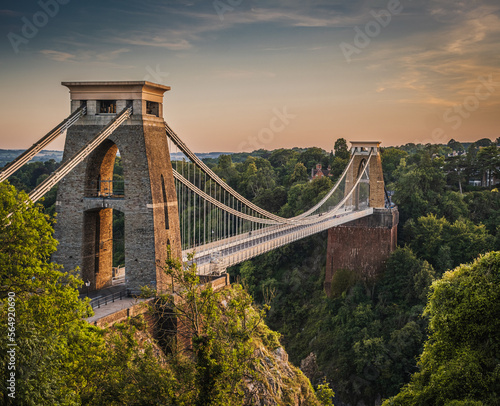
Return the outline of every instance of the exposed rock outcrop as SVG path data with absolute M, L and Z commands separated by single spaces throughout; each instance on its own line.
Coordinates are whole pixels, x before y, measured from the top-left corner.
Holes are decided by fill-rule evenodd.
M 302 372 L 288 361 L 288 355 L 285 350 L 281 347 L 272 350 L 263 345 L 257 347 L 254 353 L 255 358 L 254 367 L 254 377 L 246 377 L 245 399 L 246 397 L 245 405 L 252 406 L 270 406 L 275 405 L 298 406 L 320 406 L 310 382 Z

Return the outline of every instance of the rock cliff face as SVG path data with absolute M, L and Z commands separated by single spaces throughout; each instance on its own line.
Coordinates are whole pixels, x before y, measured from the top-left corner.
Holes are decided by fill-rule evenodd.
M 224 290 L 222 299 L 218 297 L 220 309 L 228 311 L 220 316 L 217 325 L 212 318 L 210 328 L 206 330 L 213 336 L 205 342 L 200 341 L 203 336 L 198 335 L 192 347 L 178 347 L 173 340 L 173 346 L 168 346 L 168 341 L 159 340 L 162 334 L 172 334 L 173 330 L 164 330 L 164 326 L 157 317 L 156 313 L 146 313 L 128 319 L 128 324 L 134 328 L 134 337 L 141 351 L 148 349 L 154 355 L 156 367 L 164 370 L 166 379 L 170 380 L 176 404 L 185 405 L 199 404 L 213 399 L 214 404 L 254 406 L 322 406 L 315 394 L 310 381 L 300 370 L 289 362 L 288 355 L 279 342 L 279 334 L 271 330 L 262 320 L 263 312 L 258 312 L 250 303 L 251 298 L 241 288 Z M 247 300 L 245 307 L 236 307 Z M 234 313 L 235 307 L 242 312 Z
M 272 348 L 272 343 L 264 342 L 256 336 L 254 342 L 255 348 L 251 362 L 253 366 L 251 376 L 244 377 L 244 406 L 321 406 L 314 393 L 313 388 L 308 378 L 303 374 L 301 370 L 290 363 L 286 352 L 283 347 Z M 150 345 L 159 363 L 168 368 L 169 362 L 163 351 L 151 334 L 145 327 L 145 322 L 130 318 L 128 322 L 138 327 L 134 337 L 143 348 Z
M 245 405 L 252 406 L 269 406 L 273 405 L 294 406 L 321 406 L 316 398 L 309 379 L 297 368 L 288 362 L 288 355 L 282 347 L 272 350 L 263 345 L 259 345 L 254 352 L 254 370 L 255 374 L 253 377 L 245 379 L 246 386 L 245 391 Z

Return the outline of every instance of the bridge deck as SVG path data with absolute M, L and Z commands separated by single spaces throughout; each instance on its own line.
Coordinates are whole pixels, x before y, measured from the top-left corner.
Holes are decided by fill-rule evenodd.
M 343 212 L 334 216 L 320 215 L 316 216 L 317 221 L 310 224 L 273 226 L 229 238 L 183 251 L 183 261 L 188 261 L 188 254 L 194 253 L 193 261 L 197 264 L 198 274 L 207 274 L 216 273 L 226 268 L 287 244 L 328 229 L 373 214 L 373 207 L 357 211 Z

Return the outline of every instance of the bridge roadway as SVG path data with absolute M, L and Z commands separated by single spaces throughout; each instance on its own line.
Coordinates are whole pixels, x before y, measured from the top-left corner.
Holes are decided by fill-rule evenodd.
M 336 215 L 326 214 L 313 216 L 310 223 L 293 225 L 280 225 L 272 226 L 242 234 L 222 240 L 188 249 L 182 252 L 183 262 L 195 262 L 197 266 L 198 274 L 203 275 L 221 272 L 226 268 L 287 244 L 328 229 L 373 214 L 373 208 L 368 207 L 360 210 L 340 212 Z M 193 259 L 188 261 L 188 255 L 194 253 Z

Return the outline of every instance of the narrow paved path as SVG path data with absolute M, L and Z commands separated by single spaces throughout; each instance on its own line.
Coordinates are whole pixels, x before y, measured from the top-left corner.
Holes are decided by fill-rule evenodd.
M 90 324 L 102 318 L 117 312 L 121 310 L 129 308 L 137 304 L 145 301 L 145 299 L 140 299 L 127 297 L 120 300 L 118 299 L 114 302 L 110 302 L 106 305 L 101 305 L 101 308 L 93 308 L 95 315 L 85 320 L 87 320 Z

